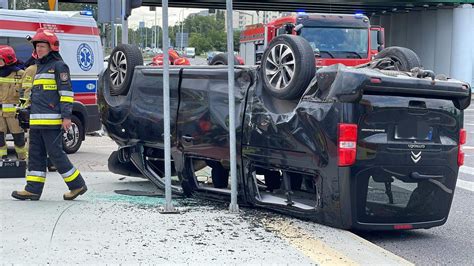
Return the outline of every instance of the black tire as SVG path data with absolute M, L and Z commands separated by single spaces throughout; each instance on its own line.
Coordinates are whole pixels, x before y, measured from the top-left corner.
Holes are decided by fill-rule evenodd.
M 125 95 L 128 91 L 132 80 L 135 67 L 138 66 L 143 65 L 143 58 L 141 53 L 139 49 L 135 46 L 130 45 L 126 44 L 121 44 L 114 48 L 109 59 L 108 68 L 108 76 L 107 74 L 110 90 L 110 95 Z
M 313 49 L 305 39 L 299 36 L 285 34 L 278 36 L 272 40 L 263 55 L 261 65 L 262 75 L 265 88 L 271 95 L 284 100 L 292 100 L 300 98 L 315 75 L 315 58 Z M 282 57 L 280 51 L 284 51 Z
M 82 122 L 77 116 L 73 115 L 71 116 L 71 120 L 72 124 L 71 127 L 68 131 L 63 133 L 63 150 L 68 154 L 72 154 L 78 151 L 81 146 L 83 139 L 84 134 L 85 136 L 85 129 Z
M 221 53 L 219 54 L 214 55 L 210 61 L 209 65 L 228 65 L 228 53 Z M 234 65 L 240 65 L 240 63 L 235 55 L 234 56 Z
M 211 167 L 212 168 L 211 172 L 211 176 L 213 184 L 215 188 L 226 188 L 228 187 L 229 175 L 229 170 L 224 168 L 219 162 L 209 161 L 207 161 L 207 165 Z
M 384 49 L 375 56 L 375 59 L 390 58 L 394 63 L 394 70 L 403 71 L 409 71 L 416 67 L 422 67 L 421 60 L 415 52 L 408 48 L 402 47 L 392 46 L 394 47 L 389 47 Z

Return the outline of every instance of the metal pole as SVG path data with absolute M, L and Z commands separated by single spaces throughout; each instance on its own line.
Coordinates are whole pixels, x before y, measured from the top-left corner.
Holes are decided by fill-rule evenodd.
M 16 0 L 13 0 L 13 10 L 16 10 Z
M 266 11 L 264 11 L 264 17 L 263 21 L 264 27 L 264 47 L 262 48 L 266 49 L 268 42 L 267 44 L 268 36 L 268 31 L 266 15 Z
M 231 202 L 229 207 L 229 211 L 234 213 L 240 211 L 237 202 L 237 173 L 236 160 L 237 162 L 236 153 L 236 137 L 235 114 L 234 80 L 234 61 L 233 28 L 233 13 L 232 0 L 226 0 L 227 16 L 227 40 L 228 62 L 228 86 L 229 94 L 228 92 L 229 108 L 229 127 L 230 149 L 231 194 Z
M 60 1 L 56 0 L 55 7 L 55 11 L 58 11 L 59 10 L 58 6 L 59 2 Z
M 181 48 L 181 52 L 183 49 L 183 35 L 184 19 L 184 9 L 180 10 L 182 11 L 181 26 L 181 42 L 180 46 Z
M 154 24 L 155 28 L 155 38 L 154 40 L 155 44 L 155 50 L 158 46 L 158 39 L 157 24 L 157 12 L 155 8 L 155 26 Z
M 122 0 L 122 17 L 121 15 L 122 21 L 122 44 L 128 44 L 128 21 L 129 20 L 125 19 L 125 10 L 126 0 Z
M 163 30 L 163 53 L 164 57 L 163 70 L 163 92 L 164 114 L 164 131 L 165 165 L 165 196 L 166 202 L 164 208 L 164 212 L 176 212 L 176 211 L 172 204 L 171 185 L 171 150 L 170 127 L 170 99 L 169 76 L 169 62 L 168 45 L 169 47 L 168 38 L 168 0 L 162 0 L 162 8 L 163 16 L 162 20 Z
M 113 49 L 115 46 L 115 22 L 114 24 L 115 16 L 115 9 L 116 1 L 111 1 L 111 48 Z
M 118 25 L 115 25 L 115 30 L 114 28 L 115 34 L 115 40 L 114 41 L 115 45 L 118 45 L 118 29 L 117 31 Z

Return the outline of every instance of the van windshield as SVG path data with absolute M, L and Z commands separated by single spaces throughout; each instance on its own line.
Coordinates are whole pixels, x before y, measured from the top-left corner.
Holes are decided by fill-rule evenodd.
M 352 28 L 334 28 L 312 27 L 305 27 L 301 31 L 300 35 L 307 40 L 315 51 L 319 51 L 321 57 L 326 58 L 349 58 L 358 59 L 367 58 L 368 54 L 368 29 Z

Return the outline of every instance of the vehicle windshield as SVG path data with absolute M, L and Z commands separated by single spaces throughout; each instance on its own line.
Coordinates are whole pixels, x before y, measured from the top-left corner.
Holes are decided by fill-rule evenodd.
M 311 27 L 305 27 L 301 31 L 301 36 L 308 40 L 314 51 L 319 54 L 321 58 L 345 58 L 358 59 L 367 58 L 368 54 L 368 29 L 346 28 L 333 28 Z
M 185 48 L 186 53 L 193 53 L 195 51 L 194 48 Z

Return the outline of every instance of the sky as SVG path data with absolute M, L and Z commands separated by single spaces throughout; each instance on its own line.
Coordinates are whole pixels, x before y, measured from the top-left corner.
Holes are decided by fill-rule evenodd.
M 138 28 L 139 21 L 145 21 L 145 25 L 148 27 L 154 26 L 155 16 L 155 11 L 149 11 L 149 7 L 141 7 L 132 10 L 132 14 L 129 18 L 129 27 L 134 29 Z M 185 18 L 190 14 L 200 12 L 198 11 L 207 10 L 205 9 L 178 8 L 169 8 L 168 14 L 169 18 L 169 26 L 172 26 L 181 21 Z M 156 10 L 156 14 L 157 24 L 161 26 L 162 24 L 162 8 L 157 6 Z

